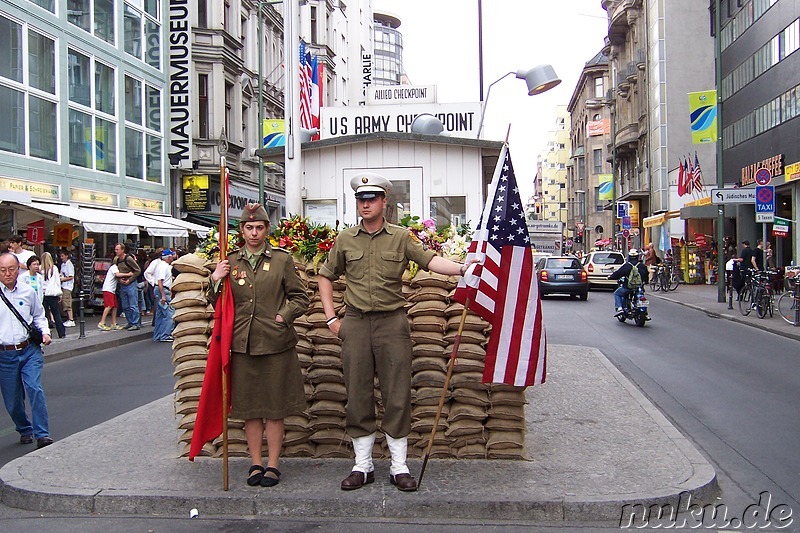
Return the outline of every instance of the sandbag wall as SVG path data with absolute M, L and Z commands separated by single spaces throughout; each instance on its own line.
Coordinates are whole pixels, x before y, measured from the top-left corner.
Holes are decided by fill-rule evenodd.
M 489 324 L 475 314 L 468 312 L 453 373 L 431 453 L 432 457 L 465 459 L 480 458 L 524 459 L 525 403 L 524 388 L 481 384 Z M 346 394 L 341 359 L 341 342 L 328 328 L 317 288 L 316 276 L 299 264 L 299 275 L 307 282 L 311 303 L 308 312 L 294 323 L 299 337 L 297 350 L 304 378 L 308 409 L 301 415 L 288 417 L 285 421 L 284 457 L 352 457 L 350 440 L 345 431 Z M 447 367 L 464 306 L 450 301 L 457 278 L 419 271 L 412 281 L 404 280 L 413 347 L 412 370 L 412 431 L 409 437 L 409 457 L 422 457 L 428 444 L 445 379 Z M 196 289 L 182 273 L 173 284 L 176 327 L 174 334 L 173 357 L 176 378 L 176 409 L 183 447 L 182 455 L 187 456 L 205 367 L 206 348 L 213 321 L 213 310 L 206 300 L 204 290 Z M 233 456 L 247 456 L 242 420 L 229 419 L 229 453 Z M 203 277 L 195 271 L 202 258 L 185 256 L 173 264 L 178 270 Z M 344 279 L 333 283 L 333 296 L 337 314 L 344 316 Z M 201 455 L 220 456 L 222 446 L 220 437 L 204 447 Z M 389 456 L 383 435 L 379 433 L 373 455 L 377 458 Z M 375 385 L 379 422 L 382 415 L 379 385 L 376 377 Z M 206 316 L 202 334 L 197 314 Z

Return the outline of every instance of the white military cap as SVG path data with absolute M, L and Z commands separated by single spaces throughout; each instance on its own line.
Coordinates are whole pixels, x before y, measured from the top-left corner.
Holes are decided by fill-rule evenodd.
M 391 190 L 392 186 L 390 181 L 384 177 L 376 173 L 368 172 L 360 172 L 350 180 L 350 184 L 354 191 L 357 199 L 370 199 L 374 198 L 380 194 L 387 195 Z

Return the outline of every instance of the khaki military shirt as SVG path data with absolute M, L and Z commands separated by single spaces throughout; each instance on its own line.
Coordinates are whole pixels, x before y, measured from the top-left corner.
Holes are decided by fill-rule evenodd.
M 374 234 L 367 233 L 362 224 L 344 230 L 337 236 L 336 241 L 320 271 L 321 275 L 333 281 L 344 273 L 347 284 L 345 302 L 348 307 L 364 312 L 384 312 L 396 310 L 404 306 L 406 301 L 402 291 L 402 275 L 411 259 L 427 270 L 429 262 L 436 254 L 431 250 L 424 250 L 419 240 L 412 236 L 407 228 L 390 224 L 384 221 L 383 227 Z
M 257 258 L 255 269 L 248 260 L 245 248 L 232 252 L 228 257 L 231 269 L 228 279 L 234 302 L 234 319 L 232 351 L 257 355 L 276 353 L 296 347 L 297 335 L 292 325 L 295 319 L 305 313 L 309 305 L 309 300 L 304 284 L 297 274 L 291 256 L 282 250 L 273 250 L 267 245 Z M 218 284 L 210 284 L 209 297 L 212 302 L 216 301 Z M 286 322 L 278 323 L 275 318 L 279 313 Z

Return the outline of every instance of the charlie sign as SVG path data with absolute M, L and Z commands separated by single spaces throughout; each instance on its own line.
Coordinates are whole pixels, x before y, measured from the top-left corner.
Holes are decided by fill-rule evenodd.
M 325 107 L 321 109 L 321 139 L 381 132 L 410 132 L 414 119 L 421 114 L 432 114 L 442 122 L 445 131 L 455 137 L 476 138 L 480 117 L 480 103 L 457 103 L 452 104 L 387 105 L 379 106 L 345 107 Z

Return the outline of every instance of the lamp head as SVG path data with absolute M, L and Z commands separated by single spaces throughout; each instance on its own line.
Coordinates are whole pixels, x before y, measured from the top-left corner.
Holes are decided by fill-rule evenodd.
M 444 125 L 438 118 L 431 114 L 427 113 L 424 113 L 417 116 L 413 121 L 410 128 L 412 133 L 431 135 L 438 135 L 444 131 Z
M 527 86 L 529 95 L 536 95 L 551 89 L 561 83 L 552 66 L 548 64 L 544 64 L 535 67 L 527 71 L 521 70 L 517 71 L 516 76 L 519 79 L 524 79 Z

